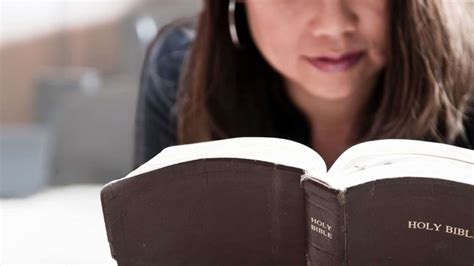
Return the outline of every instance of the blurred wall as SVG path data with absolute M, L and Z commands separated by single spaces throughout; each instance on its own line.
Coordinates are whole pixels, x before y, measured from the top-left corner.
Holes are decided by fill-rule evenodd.
M 84 28 L 49 34 L 28 40 L 10 44 L 0 49 L 0 68 L 1 72 L 0 81 L 0 124 L 6 124 L 29 123 L 34 122 L 34 113 L 35 81 L 47 67 L 61 67 L 84 66 L 93 67 L 104 73 L 111 73 L 115 71 L 119 63 L 118 38 L 118 25 L 112 21 L 107 23 Z
M 163 25 L 177 18 L 192 16 L 199 12 L 201 0 L 82 0 L 0 0 L 0 116 L 0 198 L 3 188 L 10 187 L 9 196 L 22 187 L 30 186 L 29 191 L 34 191 L 31 184 L 64 184 L 98 182 L 103 183 L 123 176 L 132 170 L 134 120 L 140 73 L 147 45 Z M 33 144 L 25 148 L 24 142 Z
M 56 67 L 83 66 L 92 67 L 104 74 L 116 73 L 126 68 L 130 61 L 130 56 L 136 57 L 141 55 L 134 45 L 133 19 L 141 15 L 148 15 L 154 18 L 158 27 L 180 16 L 189 16 L 197 12 L 200 7 L 200 0 L 152 0 L 148 1 L 128 0 L 115 1 L 115 5 L 125 5 L 127 9 L 101 20 L 100 15 L 96 10 L 105 8 L 103 3 L 99 5 L 100 1 L 77 1 L 58 9 L 58 4 L 50 7 L 56 16 L 63 16 L 61 20 L 55 18 L 54 23 L 64 24 L 54 28 L 57 30 L 44 30 L 44 33 L 33 32 L 29 33 L 32 37 L 23 36 L 17 40 L 5 32 L 6 27 L 14 33 L 15 27 L 23 29 L 29 26 L 21 24 L 22 14 L 15 14 L 7 13 L 13 10 L 18 13 L 19 8 L 24 6 L 25 16 L 31 15 L 28 10 L 43 6 L 42 2 L 50 4 L 46 1 L 0 1 L 2 6 L 0 20 L 4 32 L 0 41 L 0 124 L 34 123 L 34 83 L 45 67 Z M 93 23 L 84 23 L 83 18 L 91 15 L 87 9 L 94 10 L 97 14 Z M 69 12 L 75 8 L 82 8 L 86 10 L 82 14 Z M 30 25 L 29 27 L 46 28 L 41 26 Z M 140 61 L 141 57 L 131 61 Z M 29 23 L 36 23 L 31 18 Z M 114 1 L 107 1 L 113 5 Z M 106 15 L 108 10 L 103 10 Z M 75 23 L 74 19 L 81 22 Z

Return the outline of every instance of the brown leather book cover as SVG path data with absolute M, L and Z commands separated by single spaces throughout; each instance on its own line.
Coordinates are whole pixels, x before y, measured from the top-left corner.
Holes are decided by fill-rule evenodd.
M 302 169 L 263 161 L 237 158 L 207 158 L 176 163 L 112 182 L 103 188 L 101 197 L 108 238 L 112 255 L 119 265 L 470 265 L 474 265 L 474 190 L 472 185 L 434 178 L 416 177 L 405 177 L 382 179 L 351 186 L 342 190 L 332 188 L 314 179 L 302 179 L 306 172 Z
M 113 183 L 105 187 L 101 193 L 103 210 L 112 255 L 119 265 L 306 265 L 306 232 L 304 194 L 300 184 L 302 170 L 264 162 L 239 159 L 203 159 L 170 166 L 138 176 Z
M 310 180 L 305 181 L 307 221 L 310 229 L 308 236 L 308 249 L 311 265 L 467 265 L 474 265 L 474 188 L 466 184 L 430 178 L 405 177 L 379 180 L 352 187 L 343 192 L 339 191 L 330 191 L 322 185 Z

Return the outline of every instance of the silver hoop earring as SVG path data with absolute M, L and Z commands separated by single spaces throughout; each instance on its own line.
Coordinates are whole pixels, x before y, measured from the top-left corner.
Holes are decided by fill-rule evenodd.
M 238 36 L 237 28 L 236 23 L 236 0 L 229 0 L 228 19 L 229 17 L 229 30 L 231 39 L 234 45 L 238 48 L 242 48 L 242 46 Z

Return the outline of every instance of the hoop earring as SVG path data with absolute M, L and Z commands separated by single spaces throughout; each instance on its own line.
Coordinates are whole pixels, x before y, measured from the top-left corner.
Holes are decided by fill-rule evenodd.
M 237 30 L 236 19 L 236 0 L 229 0 L 228 16 L 229 20 L 229 30 L 231 39 L 234 46 L 238 48 L 242 48 L 242 44 L 239 38 Z

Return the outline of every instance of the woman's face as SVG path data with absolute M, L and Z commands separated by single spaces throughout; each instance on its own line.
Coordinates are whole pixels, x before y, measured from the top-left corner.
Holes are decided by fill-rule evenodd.
M 250 28 L 255 44 L 266 59 L 286 80 L 289 84 L 305 90 L 310 94 L 319 98 L 332 100 L 350 97 L 372 87 L 386 63 L 386 48 L 388 41 L 388 28 L 389 18 L 387 0 L 245 0 Z

